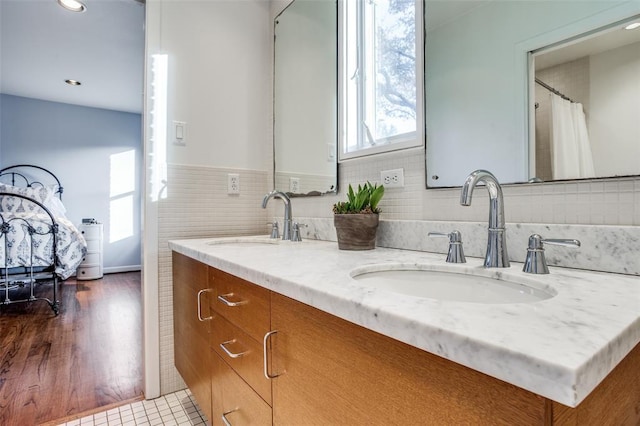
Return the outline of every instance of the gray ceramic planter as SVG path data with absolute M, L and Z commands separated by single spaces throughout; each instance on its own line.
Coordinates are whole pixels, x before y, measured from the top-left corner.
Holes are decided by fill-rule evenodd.
M 370 250 L 375 248 L 377 227 L 379 222 L 379 214 L 334 214 L 334 223 L 336 230 L 339 249 L 344 250 Z

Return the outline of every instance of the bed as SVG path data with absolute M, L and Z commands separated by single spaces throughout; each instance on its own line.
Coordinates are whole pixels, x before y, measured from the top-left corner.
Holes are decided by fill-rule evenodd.
M 81 233 L 65 215 L 66 210 L 61 200 L 63 188 L 58 178 L 51 172 L 39 166 L 22 164 L 0 169 L 0 306 L 16 303 L 43 300 L 49 304 L 55 315 L 59 314 L 59 303 L 57 295 L 59 281 L 72 276 L 86 253 L 86 243 Z M 49 286 L 50 297 L 41 297 L 42 291 L 35 292 L 37 286 Z

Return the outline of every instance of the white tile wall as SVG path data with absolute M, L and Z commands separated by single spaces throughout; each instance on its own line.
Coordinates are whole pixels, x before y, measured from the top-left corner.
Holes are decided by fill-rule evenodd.
M 184 389 L 185 385 L 174 366 L 173 344 L 172 283 L 171 252 L 168 247 L 168 241 L 172 239 L 237 235 L 266 234 L 267 230 L 266 222 L 270 211 L 261 208 L 262 197 L 271 189 L 266 171 L 259 171 L 175 165 L 170 165 L 168 169 L 167 198 L 159 202 L 159 287 L 161 395 Z M 241 193 L 237 195 L 227 195 L 227 173 L 238 173 L 240 177 Z
M 293 205 L 294 216 L 319 217 L 332 217 L 331 206 L 337 201 L 344 199 L 344 189 L 350 183 L 358 184 L 366 181 L 379 182 L 379 171 L 403 167 L 405 175 L 405 188 L 388 189 L 380 205 L 383 219 L 406 220 L 485 221 L 488 217 L 488 196 L 482 188 L 474 192 L 472 206 L 462 207 L 459 202 L 460 188 L 425 190 L 424 150 L 407 150 L 379 157 L 370 157 L 342 163 L 339 170 L 339 194 L 314 198 L 296 199 Z M 617 225 L 640 225 L 640 177 L 628 178 L 504 186 L 505 213 L 507 222 L 518 223 L 598 224 Z
M 324 192 L 330 191 L 332 187 L 336 184 L 334 176 L 313 175 L 309 174 L 288 172 L 279 172 L 276 174 L 275 185 L 276 189 L 286 192 L 290 192 L 290 178 L 298 178 L 299 180 L 300 190 L 296 193 L 305 194 L 313 191 Z

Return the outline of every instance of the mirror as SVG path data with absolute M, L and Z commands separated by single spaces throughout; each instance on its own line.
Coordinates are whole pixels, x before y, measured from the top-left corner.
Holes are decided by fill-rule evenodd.
M 536 52 L 532 56 L 534 98 L 531 129 L 533 133 L 529 139 L 535 144 L 535 153 L 532 157 L 532 168 L 535 178 L 545 181 L 564 179 L 572 179 L 634 175 L 640 173 L 640 128 L 638 121 L 640 114 L 640 17 L 636 17 L 565 44 Z
M 337 191 L 337 5 L 335 1 L 317 0 L 298 0 L 293 2 L 275 18 L 274 101 L 274 187 L 293 196 L 316 195 Z
M 537 157 L 537 151 L 545 151 L 544 145 L 536 147 L 535 138 L 543 132 L 541 118 L 546 108 L 535 97 L 536 92 L 549 91 L 535 82 L 536 71 L 577 60 L 563 45 L 577 45 L 578 39 L 601 39 L 593 34 L 599 29 L 613 30 L 613 26 L 640 14 L 640 2 L 610 1 L 582 1 L 560 2 L 538 1 L 517 2 L 507 1 L 433 2 L 426 0 L 425 7 L 427 21 L 425 79 L 426 107 L 426 180 L 428 188 L 460 186 L 469 171 L 481 168 L 491 170 L 502 183 L 522 183 L 534 178 L 545 180 L 582 178 L 577 176 L 554 177 L 549 171 L 550 155 L 549 143 L 544 154 Z M 635 131 L 623 133 L 622 126 L 591 131 L 605 133 L 604 146 L 592 146 L 592 154 L 611 164 L 622 164 L 620 158 L 628 159 L 623 168 L 595 165 L 594 177 L 607 177 L 640 174 L 638 129 L 636 124 Z M 598 110 L 607 109 L 609 100 L 595 102 L 602 94 L 591 92 L 588 100 L 578 99 L 584 106 L 587 124 L 599 120 L 594 113 Z M 635 104 L 635 113 L 627 105 L 626 113 L 638 116 L 638 64 L 625 64 L 624 69 L 632 68 L 630 85 L 634 87 L 636 95 L 628 96 Z M 567 57 L 545 65 L 546 54 Z M 615 55 L 614 47 L 600 54 Z M 628 49 L 637 51 L 639 45 L 627 44 Z M 557 91 L 565 90 L 562 83 L 558 83 Z M 540 103 L 537 113 L 533 107 L 536 101 Z M 623 53 L 624 60 L 630 60 L 630 54 Z M 629 141 L 624 148 L 617 141 Z M 551 83 L 539 79 L 554 88 L 555 79 Z

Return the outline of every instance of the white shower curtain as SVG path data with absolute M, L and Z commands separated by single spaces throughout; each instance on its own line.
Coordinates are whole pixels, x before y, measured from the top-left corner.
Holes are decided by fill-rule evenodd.
M 587 178 L 595 176 L 593 160 L 583 107 L 581 103 L 572 103 L 555 94 L 551 94 L 551 133 L 552 169 L 554 179 L 564 179 Z

